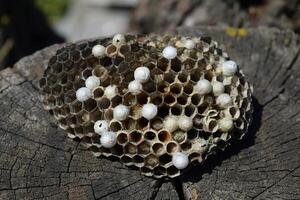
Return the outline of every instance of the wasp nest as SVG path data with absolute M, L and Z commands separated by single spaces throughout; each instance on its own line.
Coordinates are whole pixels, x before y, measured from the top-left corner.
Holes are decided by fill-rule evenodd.
M 125 165 L 138 167 L 143 174 L 156 177 L 175 177 L 181 174 L 182 170 L 192 163 L 202 163 L 208 155 L 219 149 L 223 149 L 233 140 L 240 140 L 246 132 L 251 119 L 252 110 L 251 97 L 251 90 L 243 74 L 235 62 L 230 60 L 226 53 L 219 49 L 216 42 L 207 37 L 157 36 L 124 36 L 119 34 L 111 38 L 83 42 L 67 45 L 58 51 L 50 60 L 44 76 L 40 81 L 45 108 L 51 112 L 58 121 L 60 127 L 66 130 L 70 138 L 78 138 L 97 156 L 118 157 Z

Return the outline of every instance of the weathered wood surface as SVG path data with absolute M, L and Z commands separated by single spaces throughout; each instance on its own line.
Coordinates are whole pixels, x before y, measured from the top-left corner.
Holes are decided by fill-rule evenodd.
M 60 45 L 54 45 L 20 60 L 13 69 L 9 68 L 0 72 L 0 199 L 142 199 L 300 199 L 300 76 L 299 37 L 291 32 L 265 28 L 249 29 L 245 37 L 229 37 L 222 28 L 211 28 L 200 27 L 189 29 L 180 28 L 178 32 L 197 35 L 204 34 L 209 34 L 216 40 L 223 44 L 229 55 L 241 65 L 250 82 L 254 85 L 255 105 L 255 118 L 250 130 L 249 137 L 209 160 L 207 164 L 202 167 L 196 167 L 181 178 L 171 181 L 158 180 L 145 177 L 138 172 L 127 168 L 120 163 L 94 157 L 77 142 L 68 139 L 62 130 L 58 128 L 50 115 L 43 109 L 37 85 L 38 78 L 42 73 L 47 61 Z

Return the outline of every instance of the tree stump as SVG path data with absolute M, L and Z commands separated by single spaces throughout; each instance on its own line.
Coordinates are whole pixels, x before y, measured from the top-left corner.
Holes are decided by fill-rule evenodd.
M 153 199 L 300 199 L 300 77 L 300 49 L 299 37 L 292 32 L 266 28 L 248 29 L 241 32 L 237 30 L 236 34 L 226 34 L 226 29 L 213 27 L 196 27 L 192 28 L 178 28 L 177 32 L 192 35 L 210 35 L 214 40 L 218 41 L 231 57 L 240 64 L 249 82 L 253 84 L 255 108 L 254 119 L 247 138 L 212 157 L 202 166 L 195 167 L 186 174 L 179 178 L 170 180 L 154 179 L 140 175 L 138 171 L 127 168 L 119 162 L 96 158 L 77 142 L 67 138 L 63 130 L 57 127 L 53 118 L 43 109 L 37 83 L 49 59 L 61 45 L 53 45 L 21 60 L 12 68 L 8 68 L 0 72 L 0 185 L 0 199 Z

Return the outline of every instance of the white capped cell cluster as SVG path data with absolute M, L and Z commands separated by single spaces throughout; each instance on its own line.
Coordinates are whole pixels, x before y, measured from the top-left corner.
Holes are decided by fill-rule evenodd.
M 110 38 L 81 42 L 68 45 L 57 51 L 56 55 L 50 59 L 48 67 L 43 77 L 40 81 L 45 108 L 50 111 L 58 121 L 59 126 L 67 131 L 69 137 L 79 139 L 97 156 L 116 157 L 127 166 L 137 166 L 143 175 L 158 177 L 177 177 L 193 165 L 205 162 L 207 156 L 225 148 L 234 140 L 240 140 L 246 133 L 251 120 L 252 110 L 251 89 L 239 67 L 224 51 L 219 48 L 218 43 L 207 37 L 187 37 L 175 35 L 156 36 L 130 35 L 117 34 Z

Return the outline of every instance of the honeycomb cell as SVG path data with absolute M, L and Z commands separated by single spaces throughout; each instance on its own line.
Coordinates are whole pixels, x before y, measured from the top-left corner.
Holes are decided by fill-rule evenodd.
M 155 154 L 158 155 L 162 154 L 165 150 L 164 145 L 161 143 L 155 143 L 152 145 L 152 149 Z
M 135 154 L 137 152 L 137 148 L 136 145 L 132 144 L 133 143 L 129 143 L 125 145 L 124 149 L 125 153 L 130 154 Z
M 142 138 L 142 133 L 138 131 L 132 131 L 129 135 L 129 141 L 133 143 L 137 143 L 136 144 L 141 142 Z
M 138 148 L 138 154 L 145 155 L 149 154 L 150 152 L 150 144 L 149 146 L 148 142 L 144 141 L 146 142 L 142 142 L 142 143 L 138 145 L 137 150 Z
M 144 137 L 145 139 L 150 141 L 155 139 L 156 137 L 156 133 L 154 131 L 148 130 L 150 131 L 145 132 Z
M 148 168 L 153 168 L 159 164 L 159 163 L 158 159 L 155 155 L 151 154 L 146 157 L 145 158 L 145 166 L 150 167 Z

